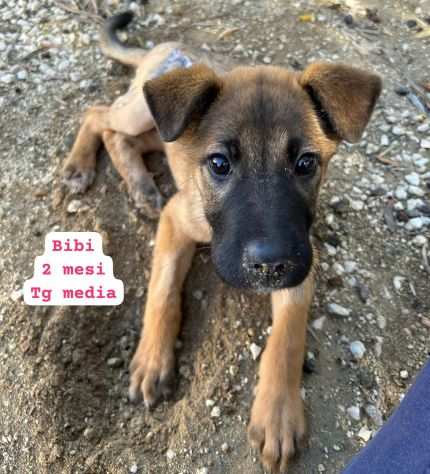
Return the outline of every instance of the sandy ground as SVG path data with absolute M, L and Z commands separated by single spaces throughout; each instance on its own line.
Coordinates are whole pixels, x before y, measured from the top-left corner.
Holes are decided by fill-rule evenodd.
M 0 165 L 0 275 L 0 473 L 262 473 L 261 467 L 246 442 L 246 429 L 258 362 L 251 357 L 250 343 L 263 347 L 271 323 L 269 301 L 264 297 L 240 293 L 221 284 L 213 270 L 208 249 L 200 249 L 186 283 L 184 309 L 185 319 L 178 349 L 178 386 L 172 401 L 161 403 L 152 414 L 127 402 L 128 364 L 136 344 L 146 292 L 155 225 L 138 214 L 106 155 L 101 153 L 96 182 L 89 192 L 76 198 L 63 193 L 58 176 L 59 167 L 70 147 L 82 113 L 89 104 L 111 100 L 126 88 L 128 71 L 103 59 L 97 45 L 97 23 L 104 14 L 126 8 L 126 2 L 44 1 L 0 2 Z M 421 84 L 429 84 L 430 38 L 416 36 L 429 27 L 430 1 L 250 1 L 152 2 L 131 5 L 140 15 L 129 35 L 131 40 L 145 47 L 169 39 L 179 39 L 246 63 L 272 63 L 298 69 L 317 59 L 346 62 L 376 71 L 384 78 L 384 91 L 366 135 L 356 146 L 342 146 L 330 169 L 330 177 L 323 189 L 319 221 L 315 231 L 321 243 L 322 264 L 310 322 L 304 392 L 310 429 L 309 446 L 291 465 L 290 473 L 338 473 L 392 412 L 429 354 L 430 309 L 429 274 L 426 265 L 430 214 L 429 117 L 401 93 L 416 85 L 424 101 L 430 101 Z M 21 291 L 24 281 L 32 276 L 34 257 L 43 253 L 44 236 L 51 230 L 96 230 L 103 235 L 105 253 L 113 257 L 115 276 L 125 281 L 125 302 L 118 307 L 32 307 L 24 305 Z M 173 192 L 170 177 L 161 155 L 150 158 L 165 194 Z M 354 340 L 364 343 L 365 354 L 358 362 L 353 359 L 349 346 Z M 350 311 L 347 317 L 334 316 L 328 309 L 335 302 Z M 78 199 L 77 213 L 67 211 L 72 199 Z M 214 405 L 220 409 L 220 417 L 210 416 Z

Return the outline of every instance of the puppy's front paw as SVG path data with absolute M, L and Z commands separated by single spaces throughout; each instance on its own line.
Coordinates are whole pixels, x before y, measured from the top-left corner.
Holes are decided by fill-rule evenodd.
M 62 172 L 63 176 L 62 181 L 67 187 L 72 194 L 81 193 L 85 192 L 89 188 L 93 182 L 95 177 L 95 171 L 93 167 L 85 167 L 80 165 L 77 161 L 70 157 L 65 164 Z
M 174 380 L 174 369 L 175 363 L 173 350 L 162 345 L 164 341 L 157 342 L 148 341 L 144 338 L 140 342 L 137 350 L 130 364 L 130 376 L 129 397 L 130 401 L 135 402 L 139 401 L 143 395 L 144 403 L 148 408 L 152 408 L 160 397 L 168 398 L 171 394 Z
M 296 450 L 303 442 L 305 431 L 305 422 L 303 410 L 303 404 L 299 393 L 293 397 L 289 397 L 285 394 L 270 387 L 259 386 L 256 397 L 253 404 L 248 432 L 249 441 L 253 447 L 259 451 L 263 466 L 271 473 L 286 472 L 289 458 L 294 455 Z

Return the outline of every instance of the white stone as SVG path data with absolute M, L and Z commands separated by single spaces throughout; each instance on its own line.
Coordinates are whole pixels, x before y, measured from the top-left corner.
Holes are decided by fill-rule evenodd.
M 351 310 L 344 307 L 336 303 L 330 303 L 327 305 L 327 309 L 329 313 L 336 316 L 347 317 L 351 314 Z
M 132 474 L 136 474 L 138 470 L 138 467 L 136 463 L 134 463 L 134 465 L 133 463 L 129 469 L 129 472 Z
M 401 136 L 405 134 L 405 130 L 404 128 L 397 125 L 392 128 L 392 133 L 397 136 Z
M 352 341 L 350 345 L 350 350 L 353 356 L 356 360 L 358 360 L 362 359 L 366 351 L 366 349 L 364 345 L 361 341 Z
M 430 140 L 428 139 L 424 139 L 422 140 L 421 141 L 421 148 L 426 149 L 430 149 Z
M 79 211 L 83 209 L 82 202 L 79 200 L 73 200 L 68 204 L 67 208 L 67 212 L 71 214 L 77 213 Z
M 406 208 L 408 211 L 412 211 L 416 209 L 416 208 L 424 205 L 424 201 L 422 199 L 418 199 L 410 198 L 412 199 L 408 199 L 406 204 Z
M 410 219 L 406 225 L 406 229 L 411 231 L 414 230 L 419 230 L 426 226 L 430 226 L 430 218 L 428 217 L 416 217 L 411 219 Z
M 410 185 L 408 188 L 408 193 L 415 196 L 419 197 L 423 197 L 425 194 L 424 190 L 416 186 Z
M 215 401 L 210 399 L 207 399 L 205 402 L 206 406 L 209 407 L 213 407 L 215 405 Z
M 336 248 L 329 244 L 325 243 L 324 244 L 324 245 L 327 251 L 330 256 L 334 256 L 338 253 L 337 252 Z
M 427 242 L 428 240 L 425 236 L 421 235 L 416 235 L 412 241 L 413 244 L 419 247 L 420 247 L 424 246 Z
M 28 78 L 28 74 L 26 70 L 22 70 L 18 72 L 16 76 L 18 80 L 26 80 Z
M 322 330 L 327 317 L 323 316 L 313 321 L 311 325 L 313 329 L 318 330 Z
M 417 127 L 417 131 L 421 133 L 425 133 L 429 131 L 430 127 L 429 123 L 423 123 Z
M 428 164 L 430 160 L 427 158 L 422 158 L 415 160 L 415 165 L 420 168 L 425 168 Z M 420 172 L 424 172 L 426 171 L 425 169 L 421 170 L 419 169 Z
M 409 374 L 407 370 L 401 370 L 400 373 L 400 377 L 404 380 L 408 379 L 409 378 Z
M 23 296 L 23 289 L 19 289 L 14 291 L 10 294 L 10 298 L 15 302 L 19 301 Z
M 394 288 L 398 291 L 400 291 L 402 287 L 403 283 L 406 279 L 405 277 L 400 276 L 396 276 L 393 278 L 393 282 Z
M 358 437 L 363 440 L 363 441 L 368 442 L 372 436 L 373 432 L 367 428 L 368 427 L 363 426 L 358 433 Z
M 407 192 L 405 188 L 403 187 L 399 187 L 395 190 L 394 194 L 397 199 L 402 200 L 407 198 Z
M 405 180 L 411 185 L 415 186 L 419 186 L 420 182 L 420 176 L 415 172 L 414 172 L 405 176 Z
M 377 323 L 378 327 L 382 330 L 386 328 L 386 319 L 385 317 L 381 315 L 377 315 Z
M 380 142 L 381 146 L 388 146 L 389 144 L 389 139 L 387 135 L 383 134 L 381 137 Z
M 169 449 L 168 449 L 166 453 L 166 456 L 168 460 L 171 460 L 175 458 L 176 457 L 176 453 L 173 450 Z
M 353 261 L 345 261 L 344 264 L 345 272 L 347 273 L 351 273 L 357 270 L 357 263 Z
M 350 418 L 355 421 L 359 421 L 361 419 L 360 408 L 361 407 L 355 406 L 350 406 L 346 411 Z
M 361 211 L 364 207 L 364 203 L 362 201 L 356 200 L 352 200 L 354 201 L 350 201 L 350 205 L 353 210 L 357 211 Z
M 217 418 L 221 416 L 221 411 L 219 407 L 218 406 L 214 406 L 211 411 L 211 414 L 210 414 L 212 418 Z
M 69 76 L 71 81 L 75 82 L 79 82 L 81 80 L 81 76 L 79 72 L 71 72 Z
M 8 84 L 12 83 L 15 79 L 15 76 L 12 74 L 7 73 L 5 74 L 0 75 L 0 82 Z
M 256 344 L 255 343 L 251 343 L 250 348 L 250 350 L 253 360 L 257 360 L 262 350 L 262 348 Z
M 343 267 L 340 263 L 336 262 L 335 262 L 332 267 L 334 271 L 337 275 L 341 275 L 344 274 L 345 271 Z

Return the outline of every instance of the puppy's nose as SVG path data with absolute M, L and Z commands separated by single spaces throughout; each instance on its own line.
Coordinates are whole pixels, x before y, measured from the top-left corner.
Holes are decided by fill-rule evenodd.
M 244 267 L 253 273 L 268 274 L 275 276 L 279 276 L 286 272 L 288 264 L 288 250 L 285 245 L 281 245 L 280 243 L 263 240 L 254 240 L 247 244 L 244 250 Z

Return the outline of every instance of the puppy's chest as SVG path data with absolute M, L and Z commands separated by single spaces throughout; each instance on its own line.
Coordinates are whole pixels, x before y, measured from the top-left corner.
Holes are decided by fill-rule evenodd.
M 150 74 L 149 79 L 153 79 L 175 69 L 187 68 L 192 67 L 193 63 L 190 57 L 178 48 L 175 48 Z

